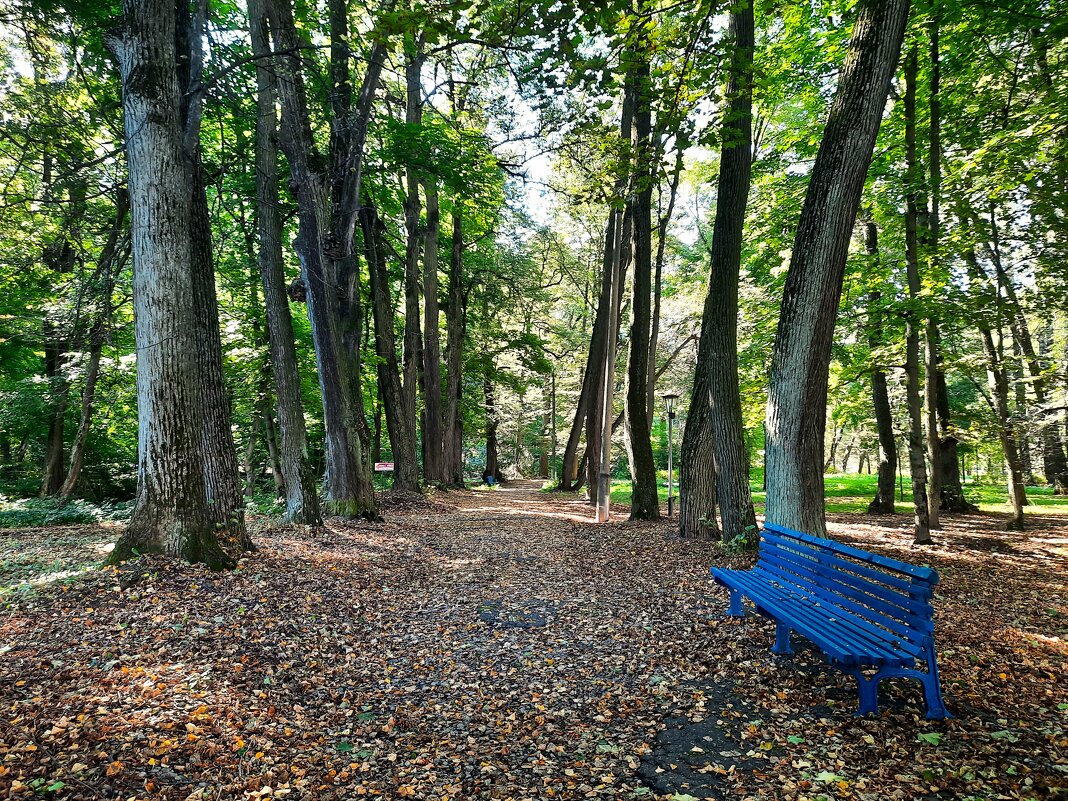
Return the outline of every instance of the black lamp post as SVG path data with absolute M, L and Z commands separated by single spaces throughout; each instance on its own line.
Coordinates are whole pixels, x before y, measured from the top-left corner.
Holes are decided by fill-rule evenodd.
M 665 402 L 668 426 L 668 497 L 667 501 L 668 507 L 667 514 L 669 518 L 673 516 L 674 499 L 673 490 L 673 421 L 675 417 L 674 405 L 680 394 L 673 392 L 669 392 L 661 395 Z

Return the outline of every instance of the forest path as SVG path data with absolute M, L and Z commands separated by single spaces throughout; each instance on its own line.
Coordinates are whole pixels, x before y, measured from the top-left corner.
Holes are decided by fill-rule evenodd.
M 498 489 L 437 493 L 426 499 L 385 496 L 384 524 L 332 520 L 322 531 L 261 525 L 255 537 L 259 550 L 227 574 L 149 556 L 116 572 L 102 569 L 14 597 L 0 614 L 0 795 L 33 798 L 35 781 L 64 783 L 63 798 L 309 798 L 537 799 L 650 798 L 646 780 L 667 799 L 675 792 L 696 796 L 767 797 L 768 781 L 783 798 L 811 796 L 822 786 L 872 799 L 914 795 L 917 764 L 943 796 L 1010 794 L 1030 777 L 1037 795 L 1063 781 L 1063 676 L 1068 656 L 1065 526 L 1057 521 L 1024 536 L 997 530 L 994 516 L 952 519 L 937 548 L 912 549 L 905 519 L 838 518 L 832 535 L 902 558 L 931 563 L 944 574 L 936 604 L 943 681 L 956 721 L 926 724 L 919 692 L 905 681 L 884 684 L 882 719 L 854 720 L 856 692 L 851 679 L 821 668 L 819 654 L 803 647 L 789 660 L 771 656 L 772 627 L 759 618 L 726 619 L 724 594 L 708 580 L 708 565 L 728 563 L 712 544 L 669 540 L 665 523 L 629 523 L 622 508 L 607 525 L 592 524 L 590 507 L 575 495 L 540 492 L 540 482 L 517 482 Z M 68 527 L 58 543 L 114 537 L 115 529 Z M 47 528 L 12 532 L 12 541 L 42 542 Z M 973 779 L 959 776 L 959 765 L 974 766 Z

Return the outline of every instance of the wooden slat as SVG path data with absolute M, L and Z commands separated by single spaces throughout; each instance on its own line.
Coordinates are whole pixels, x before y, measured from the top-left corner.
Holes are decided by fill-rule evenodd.
M 939 581 L 938 573 L 931 568 L 919 566 L 871 553 L 827 539 L 816 537 L 771 523 L 766 523 L 764 528 L 780 535 L 798 540 L 829 551 L 907 575 L 922 582 L 934 585 Z

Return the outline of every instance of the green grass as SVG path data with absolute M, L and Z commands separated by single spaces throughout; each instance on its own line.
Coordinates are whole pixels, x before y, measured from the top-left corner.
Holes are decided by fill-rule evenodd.
M 826 509 L 828 513 L 853 513 L 864 512 L 875 493 L 877 479 L 876 475 L 852 474 L 826 474 L 825 479 Z M 985 483 L 966 483 L 965 497 L 984 511 L 1002 513 L 1010 512 L 1005 485 Z M 1051 487 L 1027 487 L 1027 496 L 1031 504 L 1025 511 L 1032 513 L 1068 515 L 1068 496 L 1054 496 Z M 899 513 L 908 514 L 911 510 L 911 480 L 906 477 L 900 484 L 895 506 Z M 630 480 L 617 479 L 613 481 L 612 502 L 626 505 L 630 503 L 632 490 Z M 758 510 L 762 510 L 767 496 L 761 489 L 762 477 L 758 470 L 751 482 L 754 502 Z M 667 495 L 666 471 L 659 471 L 658 482 L 661 502 L 666 503 Z M 676 473 L 675 498 L 678 493 Z M 900 491 L 903 487 L 904 500 Z

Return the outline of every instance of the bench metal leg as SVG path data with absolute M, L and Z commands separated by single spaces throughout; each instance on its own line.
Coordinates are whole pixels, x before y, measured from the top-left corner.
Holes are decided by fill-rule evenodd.
M 927 710 L 926 718 L 930 720 L 935 719 L 939 720 L 954 717 L 948 711 L 945 706 L 941 690 L 934 646 L 932 642 L 926 647 L 927 673 L 918 675 L 923 685 Z
M 790 636 L 791 630 L 788 624 L 776 621 L 776 633 L 774 646 L 771 649 L 773 653 L 786 655 L 793 654 L 793 652 L 790 641 Z
M 941 692 L 937 671 L 932 658 L 927 672 L 905 668 L 883 668 L 868 679 L 860 669 L 848 671 L 857 678 L 859 698 L 859 716 L 870 714 L 878 715 L 878 703 L 877 694 L 879 682 L 884 679 L 894 677 L 912 678 L 920 681 L 923 686 L 926 708 L 926 718 L 930 720 L 940 720 L 953 717 L 945 707 Z
M 858 683 L 859 705 L 858 716 L 864 716 L 870 714 L 879 715 L 878 704 L 878 683 L 882 676 L 878 673 L 871 678 L 867 677 L 858 669 L 855 674 Z
M 743 607 L 741 591 L 735 589 L 729 588 L 729 605 L 727 615 L 735 617 L 745 617 L 745 612 Z

